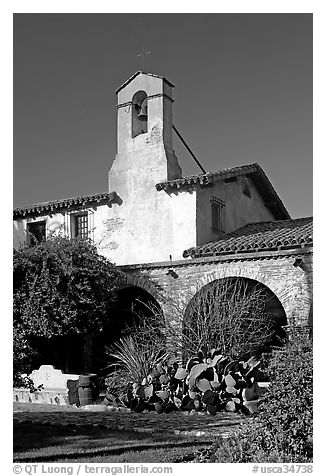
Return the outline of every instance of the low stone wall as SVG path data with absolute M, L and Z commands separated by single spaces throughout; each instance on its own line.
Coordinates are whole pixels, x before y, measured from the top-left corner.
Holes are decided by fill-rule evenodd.
M 62 389 L 54 390 L 44 390 L 32 392 L 26 388 L 13 388 L 13 401 L 23 403 L 43 403 L 57 405 L 69 405 L 69 397 L 68 392 Z
M 51 365 L 43 365 L 37 370 L 33 370 L 29 377 L 32 381 L 36 391 L 32 391 L 28 388 L 15 388 L 13 391 L 13 398 L 14 402 L 43 403 L 58 405 L 67 405 L 76 403 L 76 398 L 77 386 L 79 375 L 75 374 L 65 374 L 60 370 L 56 369 Z

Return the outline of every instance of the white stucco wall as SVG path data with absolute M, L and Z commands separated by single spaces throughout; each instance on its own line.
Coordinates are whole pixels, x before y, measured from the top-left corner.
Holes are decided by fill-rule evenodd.
M 146 198 L 141 197 L 141 190 L 135 192 L 133 200 L 124 200 L 120 205 L 114 204 L 110 206 L 104 204 L 93 207 L 81 208 L 56 214 L 39 216 L 35 220 L 31 218 L 14 220 L 14 248 L 19 248 L 26 240 L 27 222 L 46 221 L 46 237 L 52 232 L 61 232 L 64 236 L 71 237 L 71 218 L 75 213 L 88 212 L 89 236 L 97 246 L 99 253 L 105 256 L 111 261 L 119 265 L 144 263 L 159 261 L 168 261 L 170 255 L 174 259 L 182 259 L 182 254 L 185 248 L 196 245 L 196 195 L 185 192 L 170 196 L 164 192 L 157 192 L 153 185 L 152 191 L 147 193 Z
M 251 199 L 243 194 L 241 180 L 229 183 L 217 182 L 212 186 L 202 188 L 198 186 L 185 190 L 171 192 L 157 191 L 155 185 L 163 173 L 167 162 L 164 154 L 164 148 L 148 148 L 146 153 L 119 157 L 121 164 L 120 174 L 116 169 L 115 183 L 121 204 L 114 203 L 110 207 L 106 204 L 72 210 L 50 216 L 43 216 L 18 220 L 14 221 L 14 247 L 18 249 L 25 240 L 27 223 L 45 220 L 47 237 L 52 231 L 60 231 L 66 236 L 71 236 L 71 215 L 77 212 L 88 211 L 89 236 L 97 246 L 99 252 L 118 265 L 147 263 L 151 262 L 168 261 L 171 255 L 173 260 L 182 259 L 183 250 L 217 239 L 217 234 L 212 230 L 211 205 L 212 196 L 222 199 L 226 204 L 226 232 L 230 232 L 248 223 L 265 220 L 270 221 L 274 218 L 252 183 L 250 183 Z M 151 159 L 157 164 L 155 168 L 150 167 Z M 159 167 L 160 159 L 163 166 Z M 119 160 L 114 164 L 119 166 Z
M 144 73 L 137 76 L 118 93 L 118 105 L 120 105 L 130 103 L 135 93 L 139 91 L 145 91 L 148 97 L 155 96 L 148 101 L 148 131 L 152 130 L 155 125 L 160 122 L 162 123 L 162 130 L 164 130 L 164 143 L 167 148 L 172 148 L 172 90 L 171 86 L 160 78 L 145 75 Z M 142 147 L 142 144 L 133 140 L 129 140 L 131 137 L 131 106 L 128 104 L 124 107 L 118 107 L 117 124 L 117 153 L 121 154 L 135 151 Z M 141 136 L 146 139 L 148 137 L 148 133 Z
M 51 233 L 56 233 L 60 231 L 63 233 L 67 233 L 67 225 L 65 226 L 66 221 L 64 215 L 60 213 L 51 215 L 43 215 L 35 217 L 36 218 L 31 217 L 14 220 L 13 225 L 13 245 L 15 249 L 19 249 L 26 242 L 27 234 L 27 224 L 45 221 L 46 227 L 46 234 L 47 238 Z
M 213 196 L 225 201 L 226 225 L 226 233 L 232 232 L 248 223 L 262 221 L 273 221 L 275 218 L 269 209 L 265 207 L 264 202 L 261 196 L 250 179 L 247 179 L 251 194 L 250 198 L 242 193 L 242 180 L 240 176 L 235 182 L 225 183 L 223 180 L 215 183 L 211 186 L 201 188 L 197 186 L 197 246 L 219 238 L 218 235 L 212 230 L 211 205 L 210 201 Z
M 185 192 L 181 197 L 172 196 L 156 190 L 155 185 L 159 182 L 180 177 L 182 173 L 172 147 L 172 87 L 161 78 L 140 74 L 118 92 L 118 139 L 117 154 L 109 172 L 109 191 L 118 194 L 121 205 L 113 205 L 96 238 L 100 252 L 117 264 L 130 264 L 169 260 L 170 255 L 175 259 L 181 259 L 183 251 L 189 242 L 193 247 L 196 242 L 196 205 L 195 196 Z M 148 98 L 148 125 L 147 132 L 132 138 L 132 107 L 130 103 L 137 91 L 144 91 Z
M 196 239 L 196 204 L 195 195 L 184 193 L 178 196 L 170 196 L 153 188 L 152 193 L 147 193 L 147 200 L 137 201 L 137 193 L 135 193 L 134 201 L 125 200 L 121 205 L 114 204 L 111 208 L 102 211 L 98 210 L 96 214 L 94 239 L 100 253 L 107 257 L 111 261 L 120 265 L 152 262 L 159 261 L 168 261 L 171 254 L 174 259 L 181 259 L 184 249 L 188 246 L 194 246 Z

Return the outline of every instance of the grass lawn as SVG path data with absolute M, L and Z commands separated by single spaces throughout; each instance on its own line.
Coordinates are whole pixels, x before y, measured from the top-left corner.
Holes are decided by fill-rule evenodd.
M 213 436 L 192 436 L 182 437 L 174 434 L 162 418 L 157 419 L 157 425 L 155 433 L 141 433 L 132 429 L 107 429 L 101 422 L 101 417 L 90 413 L 86 414 L 72 407 L 61 407 L 45 405 L 25 404 L 14 404 L 16 415 L 14 421 L 14 462 L 36 463 L 41 462 L 120 463 L 171 463 L 184 462 L 193 459 L 193 455 L 196 451 L 208 448 L 213 444 L 217 437 Z M 73 419 L 68 421 L 69 414 Z M 62 424 L 66 417 L 66 425 Z M 74 424 L 75 420 L 79 424 Z M 194 425 L 189 422 L 190 426 Z
M 97 462 L 102 463 L 107 462 L 112 463 L 135 462 L 148 463 L 179 462 L 197 450 L 209 447 L 215 439 L 181 438 L 176 435 L 156 433 L 152 434 L 146 434 L 130 431 L 118 431 L 80 426 L 76 427 L 72 425 L 66 427 L 51 425 L 27 423 L 14 424 L 14 462 Z

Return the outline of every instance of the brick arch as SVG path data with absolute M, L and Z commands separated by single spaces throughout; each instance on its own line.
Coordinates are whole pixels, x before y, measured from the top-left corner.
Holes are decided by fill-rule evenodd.
M 289 317 L 290 317 L 292 308 L 289 293 L 286 292 L 286 289 L 280 290 L 277 286 L 277 282 L 267 276 L 261 269 L 257 268 L 244 267 L 237 265 L 229 265 L 227 269 L 223 268 L 214 270 L 206 273 L 199 279 L 196 286 L 193 290 L 191 299 L 196 293 L 206 285 L 216 280 L 226 278 L 239 277 L 253 280 L 265 286 L 277 297 L 283 308 L 289 323 Z
M 143 276 L 139 276 L 127 275 L 124 282 L 120 285 L 119 289 L 123 289 L 123 288 L 132 286 L 140 288 L 145 291 L 153 297 L 162 308 L 164 304 L 164 299 L 160 289 L 159 285 L 156 285 L 145 277 Z

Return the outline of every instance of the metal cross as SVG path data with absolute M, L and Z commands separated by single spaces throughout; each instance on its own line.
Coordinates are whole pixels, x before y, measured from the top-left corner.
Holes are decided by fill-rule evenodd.
M 151 51 L 146 51 L 148 52 L 143 51 L 142 53 L 137 55 L 137 57 L 142 57 L 142 71 L 144 71 L 145 63 L 145 55 L 151 54 Z

